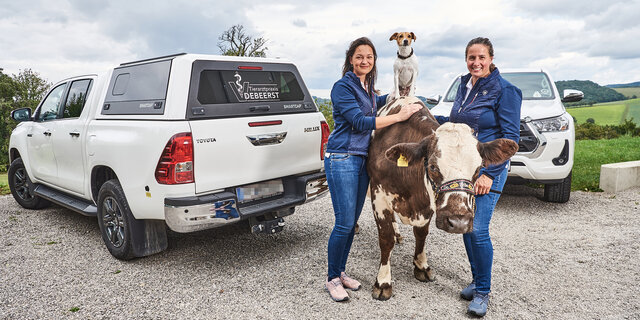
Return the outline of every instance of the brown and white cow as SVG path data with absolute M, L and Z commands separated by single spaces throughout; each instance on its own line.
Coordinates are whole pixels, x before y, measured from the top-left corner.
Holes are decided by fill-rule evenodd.
M 464 124 L 446 123 L 440 126 L 425 106 L 407 120 L 376 131 L 371 141 L 367 166 L 370 177 L 370 195 L 378 231 L 381 254 L 379 270 L 372 294 L 375 299 L 388 300 L 392 294 L 390 256 L 398 235 L 395 226 L 395 215 L 404 224 L 413 226 L 416 243 L 413 261 L 415 277 L 422 282 L 434 280 L 434 274 L 427 262 L 425 251 L 425 241 L 431 220 L 435 212 L 436 227 L 450 233 L 466 233 L 472 231 L 475 199 L 473 185 L 483 164 L 501 163 L 512 156 L 517 150 L 517 143 L 507 139 L 500 139 L 487 143 L 479 143 L 470 127 Z M 421 101 L 413 96 L 390 101 L 380 110 L 379 115 L 394 114 L 404 105 Z

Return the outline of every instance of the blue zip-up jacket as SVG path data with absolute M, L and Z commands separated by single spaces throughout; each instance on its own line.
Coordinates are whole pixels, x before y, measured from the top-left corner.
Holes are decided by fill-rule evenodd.
M 501 77 L 497 68 L 485 78 L 479 78 L 473 87 L 466 101 L 464 101 L 467 89 L 466 85 L 471 77 L 471 73 L 463 76 L 449 117 L 437 116 L 436 118 L 440 124 L 449 121 L 456 123 L 465 123 L 473 129 L 480 142 L 488 142 L 500 138 L 510 139 L 518 143 L 520 136 L 520 114 L 522 99 L 522 91 Z M 507 165 L 508 161 L 498 165 L 491 165 L 481 169 L 480 174 L 484 174 L 493 179 Z
M 369 95 L 362 86 L 360 80 L 353 72 L 349 71 L 339 80 L 334 85 L 331 92 L 331 98 L 333 106 L 333 111 L 334 129 L 329 137 L 327 147 L 327 152 L 334 153 L 346 153 L 367 156 L 372 131 L 375 129 L 375 118 L 377 106 L 383 106 L 386 101 L 386 96 Z

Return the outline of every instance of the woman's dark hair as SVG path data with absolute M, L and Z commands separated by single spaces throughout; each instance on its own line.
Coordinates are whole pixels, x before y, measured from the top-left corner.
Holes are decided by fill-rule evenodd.
M 469 48 L 473 45 L 478 44 L 480 44 L 486 46 L 488 50 L 490 57 L 494 58 L 494 51 L 493 46 L 491 42 L 488 38 L 480 37 L 479 37 L 472 39 L 467 45 L 465 51 L 465 60 L 466 60 Z M 490 68 L 490 72 L 493 72 L 496 68 L 496 66 L 492 63 L 489 68 Z
M 353 66 L 350 61 L 355 53 L 356 48 L 362 45 L 366 45 L 372 48 L 374 58 L 374 62 L 372 70 L 365 76 L 365 83 L 368 88 L 369 94 L 376 92 L 374 87 L 377 76 L 377 55 L 376 50 L 371 40 L 366 37 L 361 37 L 351 42 L 349 47 L 346 53 L 345 61 L 343 66 L 342 75 L 343 76 L 349 71 L 353 71 Z

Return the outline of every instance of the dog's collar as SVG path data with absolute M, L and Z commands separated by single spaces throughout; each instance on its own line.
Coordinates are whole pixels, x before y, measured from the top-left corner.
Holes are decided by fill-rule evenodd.
M 408 59 L 409 58 L 413 55 L 414 51 L 412 47 L 411 52 L 408 56 L 404 56 L 400 55 L 399 50 L 397 53 L 397 57 L 404 60 L 404 59 Z

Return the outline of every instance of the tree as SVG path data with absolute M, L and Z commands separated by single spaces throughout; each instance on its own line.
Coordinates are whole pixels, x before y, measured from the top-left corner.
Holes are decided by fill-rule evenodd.
M 34 110 L 50 85 L 35 72 L 30 69 L 26 69 L 22 71 L 17 75 L 10 77 L 2 73 L 2 69 L 0 69 L 0 171 L 7 171 L 9 164 L 8 151 L 10 135 L 17 123 L 10 118 L 11 111 L 19 108 L 28 107 Z
M 28 107 L 34 110 L 50 86 L 44 79 L 40 78 L 39 74 L 30 69 L 26 69 L 17 74 L 12 77 L 15 84 L 14 109 Z
M 253 40 L 252 36 L 246 34 L 243 25 L 239 24 L 231 27 L 227 30 L 223 32 L 219 38 L 218 47 L 223 55 L 232 56 L 266 57 L 265 51 L 268 49 L 265 45 L 268 40 L 261 37 Z

